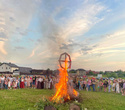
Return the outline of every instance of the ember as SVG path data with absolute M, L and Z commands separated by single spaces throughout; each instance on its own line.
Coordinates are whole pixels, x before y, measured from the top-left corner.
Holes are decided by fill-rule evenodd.
M 75 99 L 78 95 L 78 92 L 74 89 L 73 88 L 69 83 L 68 75 L 67 70 L 68 69 L 71 67 L 71 59 L 69 55 L 70 54 L 64 53 L 60 55 L 59 63 L 60 63 L 59 69 L 60 73 L 59 72 L 60 79 L 59 77 L 59 82 L 55 85 L 56 91 L 55 95 L 51 98 L 51 101 L 58 102 L 56 103 L 61 102 L 59 103 L 65 102 L 69 100 Z M 62 57 L 64 57 L 64 60 L 62 60 Z

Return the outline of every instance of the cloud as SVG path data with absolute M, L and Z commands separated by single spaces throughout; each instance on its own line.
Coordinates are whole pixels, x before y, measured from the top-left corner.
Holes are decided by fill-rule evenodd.
M 81 2 L 81 3 L 77 9 L 75 6 L 75 10 L 67 16 L 65 18 L 64 16 L 61 18 L 60 16 L 61 21 L 60 22 L 56 22 L 56 17 L 61 15 L 59 14 L 62 13 L 63 13 L 66 8 L 69 8 L 65 5 L 67 4 L 63 4 L 63 6 L 58 5 L 58 6 L 53 8 L 53 10 L 51 10 L 51 14 L 50 15 L 50 10 L 48 10 L 53 7 L 51 7 L 52 5 L 50 1 L 49 6 L 50 8 L 47 8 L 48 6 L 47 2 L 44 0 L 43 3 L 44 3 L 43 5 L 44 7 L 41 12 L 41 17 L 40 21 L 41 21 L 40 27 L 41 25 L 41 30 L 42 36 L 44 36 L 48 48 L 51 52 L 52 54 L 59 53 L 65 51 L 72 53 L 74 47 L 80 45 L 74 42 L 72 43 L 68 41 L 71 39 L 75 39 L 73 38 L 77 37 L 81 35 L 84 35 L 91 27 L 102 20 L 102 18 L 98 18 L 96 15 L 100 13 L 100 12 L 104 10 L 104 6 L 97 2 L 91 2 L 87 1 Z M 42 39 L 44 38 L 42 37 L 41 37 Z M 46 5 L 47 3 L 47 7 Z
M 7 55 L 8 52 L 9 54 L 10 55 L 5 57 L 7 58 L 3 59 L 4 60 L 9 59 L 11 55 L 14 56 L 13 54 L 17 54 L 22 55 L 22 53 L 20 52 L 11 52 L 13 51 L 9 48 L 11 47 L 15 47 L 17 49 L 23 49 L 21 46 L 20 48 L 17 42 L 15 42 L 15 39 L 23 39 L 23 36 L 27 34 L 27 28 L 28 28 L 31 21 L 36 11 L 39 6 L 38 1 L 34 0 L 23 0 L 19 1 L 13 0 L 0 0 L 0 52 L 6 55 Z M 12 59 L 12 60 L 16 58 L 11 57 Z M 26 54 L 29 52 L 24 53 Z M 20 42 L 19 42 L 20 44 L 22 43 Z
M 40 46 L 38 45 L 37 47 L 32 50 L 32 52 L 29 57 L 30 58 L 34 56 L 36 51 L 37 51 Z
M 66 20 L 66 25 L 65 23 L 63 29 L 62 34 L 63 38 L 67 39 L 67 37 L 71 37 L 70 38 L 82 35 L 86 33 L 90 28 L 101 20 L 101 19 L 96 16 L 99 13 L 103 10 L 104 10 L 104 7 L 102 6 L 98 3 L 90 3 L 89 1 L 85 2 L 87 1 L 84 2 L 80 4 L 82 4 L 81 7 L 74 12 L 73 15 Z
M 61 44 L 60 49 L 67 50 L 71 50 L 72 48 L 72 51 L 74 47 L 80 46 L 80 44 L 79 43 L 72 40 L 70 40 L 66 43 L 62 43 L 62 46 Z
M 93 45 L 88 45 L 90 44 L 86 45 L 88 44 L 81 46 L 80 53 L 86 55 L 87 54 L 91 54 L 91 50 L 92 51 L 97 47 L 99 46 L 97 44 Z
M 5 55 L 7 55 L 7 53 L 5 49 L 4 48 L 5 43 L 2 41 L 0 41 L 0 52 Z
M 124 55 L 125 49 L 125 33 L 124 29 L 118 31 L 110 32 L 110 30 L 105 34 L 99 32 L 95 29 L 93 33 L 93 30 L 96 26 L 100 28 L 101 32 L 106 30 L 102 30 L 101 31 L 102 27 L 106 29 L 106 26 L 110 24 L 109 22 L 114 23 L 120 19 L 118 14 L 112 15 L 115 17 L 110 17 L 114 9 L 107 8 L 107 4 L 102 4 L 105 3 L 96 0 L 92 1 L 87 0 L 79 1 L 71 1 L 73 0 L 66 1 L 62 0 L 58 1 L 58 0 L 54 1 L 40 0 L 23 0 L 19 1 L 15 0 L 1 0 L 0 3 L 0 52 L 3 56 L 3 60 L 10 60 L 24 64 L 39 65 L 39 67 L 50 67 L 55 68 L 55 66 L 58 62 L 58 58 L 61 53 L 66 52 L 70 54 L 76 68 L 77 67 L 81 66 L 85 68 L 99 69 L 98 63 L 99 65 L 100 61 L 104 67 L 108 63 L 108 59 L 113 61 L 114 57 L 118 58 L 118 56 Z M 12 51 L 13 48 L 20 51 Z M 40 28 L 36 26 L 38 22 Z M 120 16 L 125 17 L 122 13 Z M 22 61 L 27 59 L 27 62 Z M 102 22 L 100 26 L 97 25 Z M 35 37 L 33 35 L 35 31 Z M 117 19 L 118 20 L 112 20 L 113 19 Z M 102 37 L 97 37 L 100 35 Z M 117 64 L 122 64 L 121 62 Z M 39 21 L 36 20 L 39 18 Z M 26 49 L 25 47 L 26 44 Z
M 37 55 L 39 56 L 43 55 L 46 56 L 45 53 L 46 55 L 49 50 L 44 50 L 46 51 L 43 51 Z
M 14 22 L 16 20 L 12 17 L 8 18 L 10 19 L 10 21 Z
M 104 53 L 117 52 L 121 52 L 124 50 L 116 50 L 119 49 L 124 48 L 125 50 L 125 45 L 124 40 L 125 42 L 125 36 L 124 38 L 125 34 L 125 31 L 123 30 L 119 30 L 121 31 L 117 31 L 112 34 L 108 35 L 105 37 L 99 42 L 97 47 L 90 52 L 95 53 L 101 53 L 99 52 Z
M 3 32 L 0 32 L 0 40 L 4 41 L 8 39 L 7 35 Z
M 35 55 L 35 50 L 32 50 L 32 52 L 29 57 L 31 58 L 32 57 Z
M 20 46 L 16 46 L 15 48 L 16 50 L 25 49 L 24 47 Z
M 18 37 L 22 37 L 20 36 L 19 36 L 16 28 L 19 27 L 22 31 L 23 32 L 27 29 L 29 25 L 31 20 L 32 20 L 32 16 L 33 16 L 35 11 L 36 11 L 38 5 L 37 5 L 36 1 L 32 0 L 23 0 L 19 1 L 13 0 L 6 0 L 8 1 L 1 0 L 0 3 L 0 27 L 4 29 L 5 31 L 6 29 L 5 33 L 4 31 L 5 35 L 7 35 L 9 39 L 14 38 L 13 34 L 15 34 L 17 38 Z M 24 33 L 20 33 L 23 34 L 24 36 Z
M 100 41 L 93 44 L 88 43 L 86 44 L 82 44 L 78 47 L 82 48 L 80 49 L 80 53 L 85 55 L 89 54 L 98 56 L 102 56 L 103 54 L 114 53 L 121 53 L 121 52 L 123 53 L 125 49 L 125 45 L 124 40 L 125 42 L 125 36 L 124 38 L 125 34 L 125 31 L 123 30 L 121 30 L 117 31 L 111 34 L 112 33 L 105 35 L 105 37 L 103 36 L 101 40 L 98 40 Z

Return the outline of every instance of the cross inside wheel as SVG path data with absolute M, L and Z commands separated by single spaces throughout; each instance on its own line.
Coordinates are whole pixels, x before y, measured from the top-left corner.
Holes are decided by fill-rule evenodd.
M 69 54 L 65 52 L 66 53 L 63 53 L 60 55 L 59 62 L 61 68 L 66 69 L 67 68 L 68 69 L 72 68 L 71 67 L 71 59 Z M 65 65 L 62 65 L 63 62 Z M 67 61 L 68 64 L 66 64 Z M 68 67 L 66 67 L 66 66 L 67 66 Z

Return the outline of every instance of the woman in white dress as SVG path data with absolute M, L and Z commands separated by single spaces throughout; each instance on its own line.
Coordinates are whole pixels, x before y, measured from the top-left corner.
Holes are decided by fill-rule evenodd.
M 49 85 L 48 79 L 46 76 L 45 81 L 45 89 L 48 89 L 48 83 Z
M 117 79 L 116 84 L 116 93 L 119 93 L 119 83 Z
M 8 89 L 12 88 L 11 87 L 11 82 L 9 78 L 8 80 Z

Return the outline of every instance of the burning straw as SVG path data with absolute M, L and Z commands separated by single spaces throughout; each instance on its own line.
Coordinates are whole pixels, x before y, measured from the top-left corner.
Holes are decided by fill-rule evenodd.
M 51 102 L 52 101 L 59 103 L 65 102 L 69 100 L 75 99 L 78 95 L 78 92 L 74 89 L 73 88 L 69 83 L 68 72 L 67 74 L 67 69 L 71 67 L 71 60 L 69 54 L 65 53 L 61 54 L 59 61 L 60 63 L 59 70 L 60 74 L 59 72 L 60 79 L 59 77 L 59 82 L 55 85 L 56 91 L 55 95 L 51 98 Z M 64 56 L 66 58 L 63 60 L 60 59 Z M 63 65 L 62 63 L 63 61 Z

